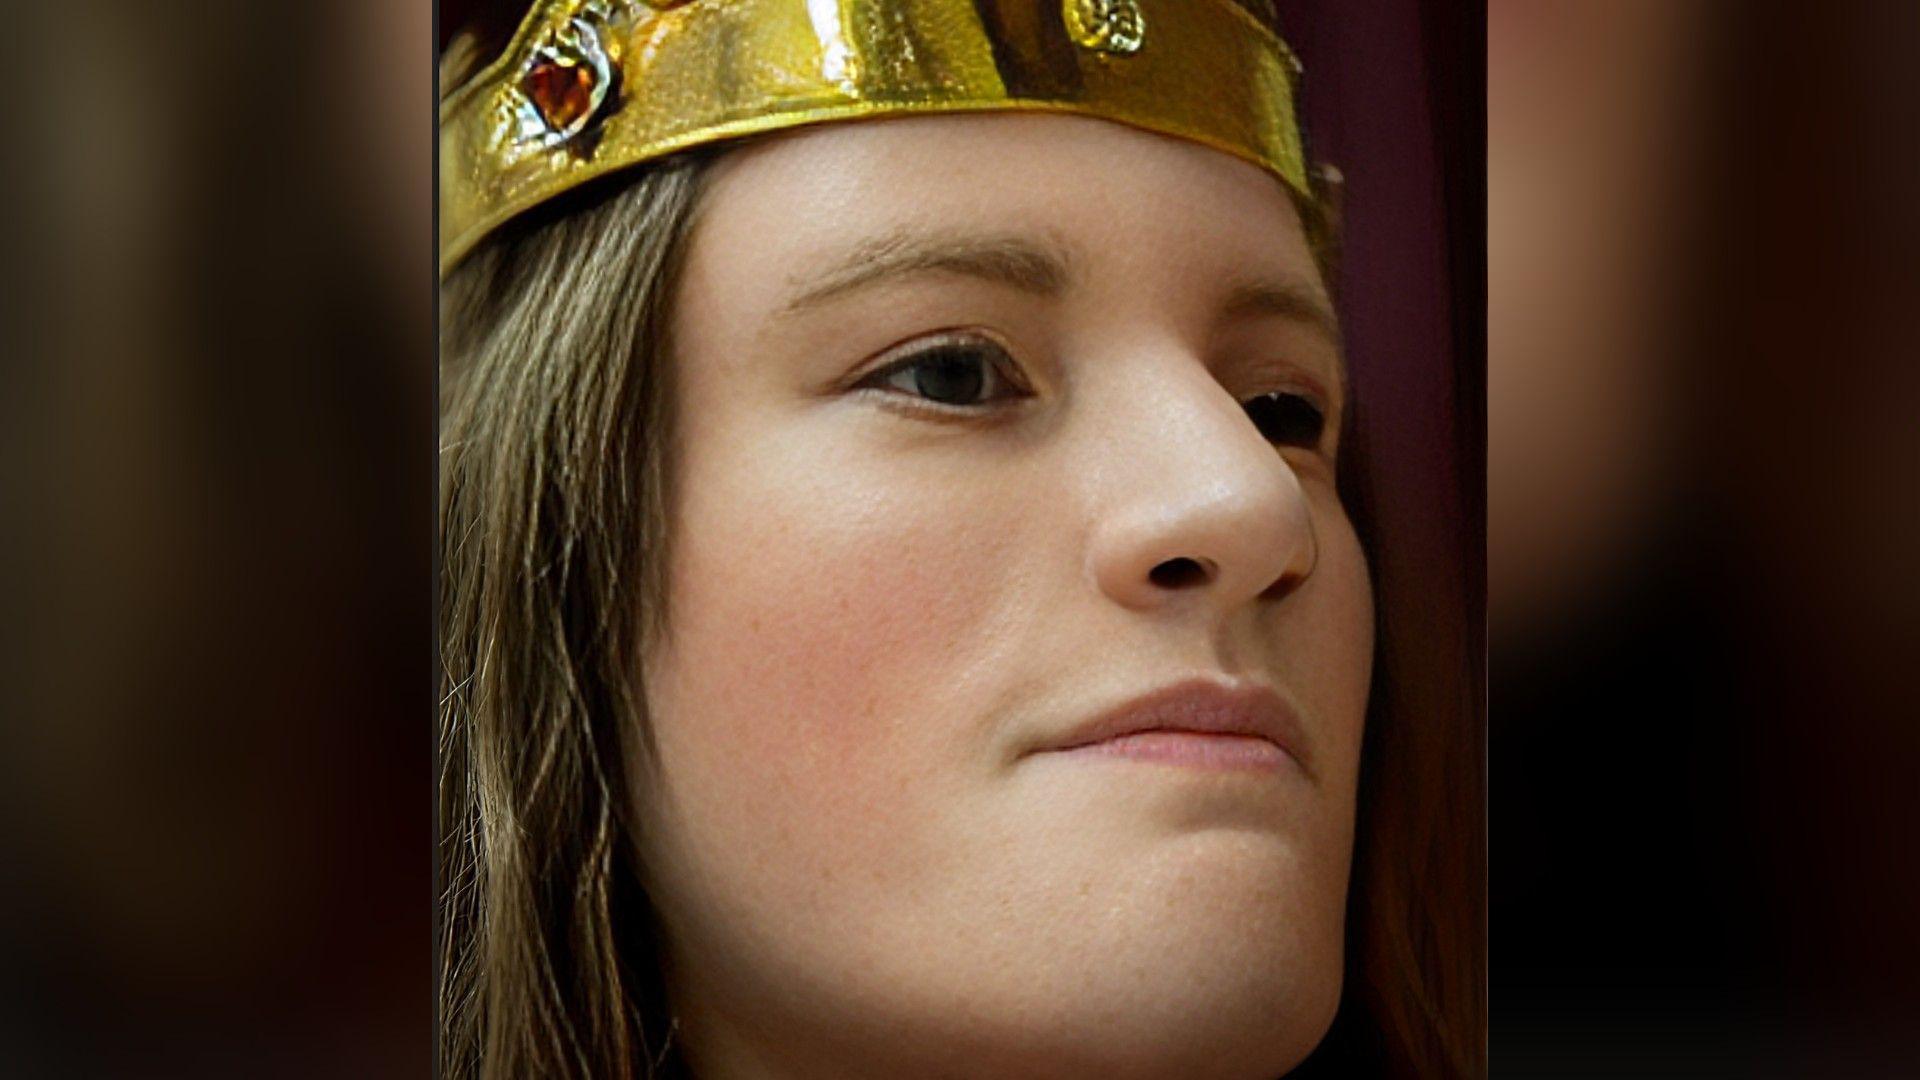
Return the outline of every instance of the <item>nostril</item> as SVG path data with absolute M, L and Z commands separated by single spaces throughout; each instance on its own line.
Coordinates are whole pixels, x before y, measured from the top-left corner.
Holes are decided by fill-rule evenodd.
M 1208 568 L 1199 561 L 1185 556 L 1163 561 L 1150 571 L 1149 578 L 1154 585 L 1166 589 L 1181 589 L 1204 584 L 1211 577 Z

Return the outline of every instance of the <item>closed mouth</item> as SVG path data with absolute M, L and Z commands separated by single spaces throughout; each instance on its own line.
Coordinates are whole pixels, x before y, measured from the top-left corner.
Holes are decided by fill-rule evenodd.
M 1279 693 L 1265 686 L 1202 678 L 1178 682 L 1143 694 L 1100 712 L 1042 748 L 1046 751 L 1108 756 L 1213 768 L 1276 769 L 1290 762 L 1312 776 L 1304 731 L 1294 710 Z

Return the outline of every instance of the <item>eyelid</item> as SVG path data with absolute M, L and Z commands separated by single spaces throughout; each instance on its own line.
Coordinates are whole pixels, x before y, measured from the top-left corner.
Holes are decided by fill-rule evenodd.
M 1330 428 L 1336 418 L 1337 408 L 1326 393 L 1316 385 L 1300 382 L 1258 392 L 1238 399 L 1243 406 L 1260 399 L 1287 396 L 1299 397 L 1319 411 Z
M 921 332 L 900 340 L 882 349 L 872 357 L 874 367 L 882 366 L 882 362 L 913 355 L 926 349 L 948 344 L 983 342 L 1011 351 L 1009 346 L 996 335 L 981 328 L 969 326 L 956 326 Z
M 1331 403 L 1339 388 L 1337 384 L 1329 385 L 1316 364 L 1299 360 L 1283 360 L 1267 365 L 1266 375 L 1272 390 L 1299 392 L 1321 403 Z
M 1343 394 L 1346 389 L 1336 356 L 1329 372 L 1317 349 L 1291 349 L 1281 342 L 1278 346 L 1267 344 L 1238 355 L 1224 356 L 1218 369 L 1222 381 L 1229 389 L 1242 391 L 1236 395 L 1242 402 L 1269 393 L 1293 393 L 1308 399 L 1331 416 L 1344 405 Z

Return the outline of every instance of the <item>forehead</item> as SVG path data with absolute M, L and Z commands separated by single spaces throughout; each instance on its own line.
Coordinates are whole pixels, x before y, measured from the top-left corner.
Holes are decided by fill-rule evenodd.
M 1011 113 L 917 117 L 834 124 L 787 133 L 744 148 L 723 159 L 710 180 L 694 239 L 693 261 L 735 263 L 730 274 L 769 278 L 802 272 L 855 244 L 905 232 L 953 233 L 967 228 L 1043 241 L 1097 272 L 1287 277 L 1319 283 L 1297 213 L 1282 183 L 1255 165 L 1194 143 L 1084 116 Z

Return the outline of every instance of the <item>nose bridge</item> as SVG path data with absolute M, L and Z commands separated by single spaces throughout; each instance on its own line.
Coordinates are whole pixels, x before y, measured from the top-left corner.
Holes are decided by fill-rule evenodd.
M 1238 604 L 1305 579 L 1311 572 L 1315 555 L 1311 515 L 1298 478 L 1276 448 L 1262 437 L 1234 398 L 1199 363 L 1143 365 L 1116 423 L 1102 424 L 1112 441 L 1105 449 L 1104 488 L 1089 553 L 1094 578 L 1104 593 L 1131 608 L 1150 607 L 1202 592 L 1224 605 Z

